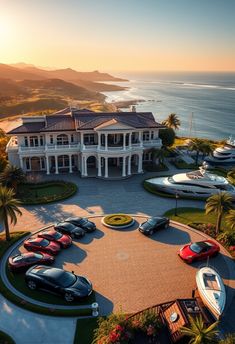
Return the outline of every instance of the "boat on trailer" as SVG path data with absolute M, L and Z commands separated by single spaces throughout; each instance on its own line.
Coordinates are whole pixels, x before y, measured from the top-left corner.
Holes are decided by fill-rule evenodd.
M 226 293 L 224 284 L 222 279 L 218 272 L 217 272 L 212 268 L 207 266 L 202 268 L 197 271 L 196 276 L 196 281 L 199 294 L 203 302 L 211 312 L 216 319 L 220 318 L 224 310 L 226 302 Z

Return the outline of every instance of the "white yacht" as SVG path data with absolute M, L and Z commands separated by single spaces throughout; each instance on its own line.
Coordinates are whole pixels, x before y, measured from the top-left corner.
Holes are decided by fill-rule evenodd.
M 206 169 L 205 165 L 198 170 L 185 173 L 176 174 L 172 176 L 166 177 L 153 178 L 145 181 L 155 187 L 157 191 L 158 190 L 170 194 L 178 195 L 184 197 L 190 196 L 202 198 L 207 198 L 212 195 L 217 194 L 223 191 L 229 192 L 235 201 L 235 187 L 225 178 L 209 172 Z
M 226 142 L 224 146 L 216 148 L 213 153 L 212 156 L 206 158 L 205 161 L 210 165 L 215 166 L 219 166 L 228 165 L 235 166 L 235 139 L 232 138 L 232 135 Z

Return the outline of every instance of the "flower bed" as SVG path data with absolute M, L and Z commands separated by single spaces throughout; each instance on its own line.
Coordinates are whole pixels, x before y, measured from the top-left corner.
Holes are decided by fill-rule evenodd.
M 124 228 L 128 227 L 133 224 L 134 220 L 130 215 L 124 214 L 112 214 L 106 216 L 102 219 L 102 223 L 107 226 L 113 228 Z
M 129 318 L 124 313 L 112 314 L 105 318 L 100 318 L 98 321 L 98 327 L 95 331 L 94 339 L 92 344 L 122 344 L 135 343 L 138 338 L 144 340 L 145 343 L 150 340 L 154 343 L 160 333 L 160 332 L 163 325 L 159 317 L 155 312 L 150 309 L 143 311 L 141 315 L 137 318 Z

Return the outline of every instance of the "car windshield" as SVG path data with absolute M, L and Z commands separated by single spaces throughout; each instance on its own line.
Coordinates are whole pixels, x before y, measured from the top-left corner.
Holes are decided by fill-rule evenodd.
M 81 226 L 82 225 L 85 225 L 88 221 L 86 218 L 82 218 L 80 221 Z
M 75 275 L 72 273 L 64 271 L 57 277 L 56 281 L 58 284 L 60 286 L 64 288 L 70 287 L 71 286 L 75 283 L 77 279 L 76 275 Z
M 45 247 L 49 245 L 49 241 L 46 239 L 42 239 L 44 240 L 41 240 L 39 244 L 41 247 Z
M 154 219 L 150 219 L 146 222 L 151 225 L 155 225 L 156 224 L 156 220 Z
M 200 244 L 201 243 L 194 243 L 190 245 L 190 249 L 194 252 L 196 253 L 200 253 L 201 252 L 203 248 Z
M 62 234 L 58 232 L 56 232 L 52 235 L 55 240 L 56 238 L 56 240 L 61 238 L 62 236 Z

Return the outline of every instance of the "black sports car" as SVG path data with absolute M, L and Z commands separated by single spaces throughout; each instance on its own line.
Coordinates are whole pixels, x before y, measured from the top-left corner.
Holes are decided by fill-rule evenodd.
M 92 285 L 90 281 L 86 278 L 82 276 L 78 276 L 71 272 L 66 271 L 62 269 L 50 267 L 42 265 L 35 265 L 26 272 L 25 279 L 27 285 L 32 291 L 38 288 L 42 288 L 42 289 L 52 293 L 56 293 L 62 295 L 67 302 L 71 302 L 77 299 L 89 296 L 92 292 Z
M 164 217 L 151 217 L 146 221 L 142 223 L 139 227 L 139 231 L 144 234 L 147 235 L 151 235 L 156 231 L 159 229 L 164 228 L 166 228 L 165 229 L 169 227 L 170 220 L 168 218 Z
M 85 234 L 85 230 L 80 227 L 78 227 L 72 224 L 73 223 L 66 222 L 63 222 L 56 224 L 54 227 L 55 230 L 61 232 L 62 234 L 66 234 L 70 235 L 71 238 L 80 238 L 84 236 Z
M 88 220 L 87 218 L 83 217 L 70 217 L 66 219 L 65 222 L 67 222 L 79 227 L 83 228 L 86 232 L 92 232 L 96 230 L 96 226 L 94 222 Z

